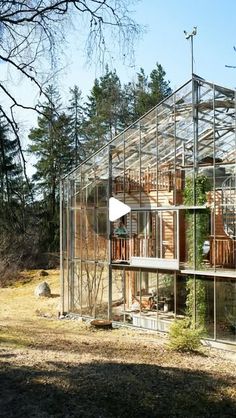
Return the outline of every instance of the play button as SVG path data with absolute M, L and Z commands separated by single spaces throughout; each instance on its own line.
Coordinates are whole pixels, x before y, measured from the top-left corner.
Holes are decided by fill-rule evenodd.
M 112 223 L 113 222 L 125 215 L 131 211 L 131 208 L 127 205 L 115 198 L 111 197 L 109 200 L 109 219 Z

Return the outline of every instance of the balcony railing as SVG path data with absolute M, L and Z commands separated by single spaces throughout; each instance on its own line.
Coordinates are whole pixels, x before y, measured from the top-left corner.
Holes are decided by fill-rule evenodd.
M 118 262 L 122 262 L 123 261 L 128 262 L 130 259 L 132 241 L 130 238 L 126 238 L 112 237 L 112 261 Z
M 161 247 L 157 242 L 156 238 L 142 237 L 135 235 L 131 237 L 123 238 L 112 236 L 112 261 L 119 262 L 126 261 L 124 262 L 129 262 L 131 257 L 144 257 L 167 258 L 174 258 L 173 252 L 173 244 L 163 241 Z
M 133 237 L 121 238 L 113 236 L 112 239 L 112 262 L 120 263 L 124 262 L 129 263 L 132 257 L 154 257 L 164 259 L 170 259 L 175 258 L 174 253 L 174 245 L 169 242 L 163 241 L 161 245 L 158 246 L 157 240 L 154 238 L 141 237 L 134 235 Z M 209 257 L 210 265 L 213 266 L 232 269 L 236 267 L 236 241 L 230 239 L 224 236 L 218 237 L 214 240 L 211 236 L 210 243 L 210 250 Z
M 129 170 L 125 173 L 124 177 L 120 176 L 116 177 L 114 181 L 114 192 L 117 193 L 124 192 L 128 193 L 142 191 L 149 193 L 157 190 L 162 191 L 166 191 L 170 192 L 174 187 L 174 180 L 176 183 L 176 190 L 182 190 L 182 183 L 181 172 L 177 170 L 175 179 L 172 171 L 164 169 L 160 171 L 154 170 L 146 170 L 140 174 L 138 170 Z
M 221 237 L 216 237 L 214 240 L 211 236 L 210 243 L 210 264 L 213 265 L 221 267 L 235 268 L 236 266 L 236 241 L 229 238 L 230 237 L 223 236 Z

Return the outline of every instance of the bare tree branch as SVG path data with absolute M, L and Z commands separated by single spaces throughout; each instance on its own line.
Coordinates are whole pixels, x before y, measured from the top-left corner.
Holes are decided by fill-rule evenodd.
M 12 72 L 14 78 L 18 75 L 27 80 L 37 89 L 40 95 L 44 95 L 45 80 L 39 80 L 38 70 L 47 59 L 52 64 L 62 48 L 66 38 L 66 29 L 74 24 L 81 31 L 86 29 L 88 34 L 88 40 L 86 44 L 88 57 L 91 58 L 94 52 L 102 55 L 106 48 L 106 40 L 110 38 L 114 41 L 114 35 L 121 47 L 125 46 L 126 50 L 133 46 L 133 40 L 139 33 L 140 27 L 130 18 L 130 12 L 127 7 L 135 0 L 10 0 L 0 1 L 0 64 L 8 64 L 8 73 Z M 13 133 L 17 139 L 24 169 L 26 164 L 21 146 L 18 128 L 15 118 L 14 109 L 19 108 L 40 111 L 37 106 L 20 103 L 15 96 L 14 88 L 10 88 L 7 80 L 0 80 L 0 86 L 2 93 L 0 103 L 0 111 L 9 124 Z

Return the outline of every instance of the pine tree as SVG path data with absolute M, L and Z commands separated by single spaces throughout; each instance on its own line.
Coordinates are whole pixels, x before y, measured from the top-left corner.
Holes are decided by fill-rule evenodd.
M 71 169 L 74 164 L 74 146 L 70 134 L 70 118 L 64 113 L 60 112 L 60 97 L 58 91 L 52 86 L 48 86 L 47 91 L 49 101 L 43 105 L 42 109 L 43 115 L 38 118 L 38 127 L 31 130 L 29 137 L 31 144 L 28 151 L 32 153 L 37 157 L 37 161 L 34 166 L 36 171 L 32 178 L 36 183 L 35 189 L 41 199 L 43 207 L 42 219 L 44 219 L 44 223 L 42 226 L 42 243 L 47 251 L 53 251 L 58 250 L 59 230 L 59 185 L 60 177 Z
M 86 146 L 89 151 L 94 151 L 99 148 L 110 140 L 122 130 L 123 130 L 126 125 L 126 113 L 125 98 L 119 78 L 115 71 L 110 71 L 107 65 L 106 67 L 106 71 L 104 76 L 100 77 L 100 79 L 95 79 L 94 85 L 85 107 L 86 119 L 84 125 L 84 130 L 87 141 Z
M 161 65 L 157 63 L 156 68 L 151 71 L 150 76 L 147 76 L 143 68 L 140 68 L 140 72 L 137 75 L 137 82 L 127 84 L 125 87 L 129 101 L 132 105 L 130 107 L 130 113 L 132 116 L 132 121 L 136 120 L 160 102 L 169 95 L 171 94 L 170 82 L 165 80 L 166 73 Z
M 22 213 L 26 190 L 23 180 L 22 169 L 20 163 L 17 163 L 18 149 L 17 141 L 13 140 L 8 137 L 8 128 L 1 118 L 0 123 L 0 214 L 0 227 L 1 231 L 7 230 L 9 232 L 12 230 L 17 229 L 19 233 L 24 231 L 23 219 L 24 217 Z
M 84 141 L 85 141 L 83 128 L 84 124 L 84 112 L 82 100 L 82 93 L 76 85 L 70 89 L 71 98 L 69 100 L 69 104 L 68 108 L 70 119 L 70 135 L 71 139 L 74 144 L 75 157 L 74 160 L 75 166 L 82 161 L 85 157 L 85 151 L 83 147 Z
M 156 68 L 151 71 L 150 76 L 150 80 L 148 84 L 148 86 L 150 90 L 150 106 L 153 107 L 165 98 L 170 95 L 172 91 L 170 87 L 170 82 L 165 80 L 166 73 L 161 65 L 161 64 L 156 63 Z

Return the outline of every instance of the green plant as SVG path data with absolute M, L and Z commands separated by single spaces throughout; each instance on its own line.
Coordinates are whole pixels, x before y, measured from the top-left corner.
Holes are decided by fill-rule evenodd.
M 172 325 L 170 326 L 168 347 L 172 350 L 179 351 L 196 351 L 201 345 L 201 339 L 203 335 L 203 331 L 201 328 L 195 329 L 193 327 L 190 318 L 184 318 L 186 319 L 181 319 L 174 321 Z
M 208 236 L 209 222 L 209 209 L 200 209 L 194 213 L 193 210 L 186 210 L 186 221 L 187 225 L 186 232 L 186 239 L 187 245 L 188 261 L 192 266 L 196 268 L 200 268 L 202 264 L 203 260 L 203 245 Z M 192 177 L 186 177 L 185 188 L 183 193 L 184 197 L 184 204 L 187 206 L 196 205 L 203 206 L 207 201 L 207 192 L 210 191 L 211 187 L 209 180 L 206 176 L 202 175 L 197 175 L 194 181 L 195 185 L 195 196 L 193 190 L 193 181 Z M 195 243 L 194 240 L 194 235 L 195 237 Z
M 187 225 L 186 234 L 188 261 L 193 268 L 198 269 L 202 266 L 204 257 L 203 250 L 204 241 L 208 238 L 209 220 L 209 209 L 196 210 L 198 211 L 186 210 L 186 221 Z M 190 277 L 187 281 L 186 287 L 187 291 L 186 308 L 187 306 L 186 312 L 191 321 L 203 329 L 205 328 L 206 310 L 206 293 L 205 284 L 200 280 L 196 280 Z M 195 188 L 195 196 L 193 189 L 193 181 L 192 177 L 187 177 L 183 194 L 184 194 L 184 204 L 187 206 L 196 205 L 203 206 L 207 201 L 207 192 L 211 190 L 211 186 L 208 178 L 203 175 L 197 175 L 194 180 Z
M 205 325 L 206 313 L 207 309 L 206 308 L 206 292 L 205 283 L 201 280 L 196 280 L 194 286 L 194 278 L 188 277 L 186 284 L 187 295 L 186 302 L 186 312 L 191 321 L 195 322 L 198 327 L 202 327 L 204 329 Z M 195 316 L 195 311 L 196 313 L 196 319 Z

